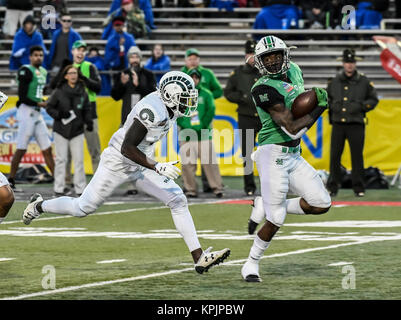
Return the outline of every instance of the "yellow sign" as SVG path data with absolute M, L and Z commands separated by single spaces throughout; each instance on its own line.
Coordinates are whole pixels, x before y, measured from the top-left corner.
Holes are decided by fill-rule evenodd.
M 401 162 L 401 137 L 400 133 L 401 105 L 401 100 L 381 100 L 378 106 L 372 111 L 367 114 L 368 120 L 366 127 L 366 134 L 364 152 L 365 167 L 373 166 L 379 168 L 387 175 L 394 175 Z M 213 124 L 213 140 L 222 176 L 238 176 L 243 174 L 243 170 L 236 110 L 237 106 L 229 102 L 224 98 L 216 99 L 216 114 Z M 302 137 L 302 155 L 313 167 L 329 171 L 330 145 L 331 126 L 328 121 L 328 115 L 326 111 L 313 127 Z M 15 110 L 16 97 L 10 97 L 0 116 L 0 171 L 9 173 L 9 165 L 12 155 L 15 150 L 15 141 L 18 124 L 15 115 Z M 117 102 L 109 97 L 97 97 L 97 108 L 99 123 L 99 132 L 102 150 L 107 147 L 108 142 L 114 132 L 119 128 L 121 119 L 121 101 Z M 175 126 L 162 141 L 157 143 L 155 157 L 159 161 L 179 159 L 177 137 L 177 127 Z M 40 153 L 39 149 L 33 141 L 28 149 L 30 162 L 39 159 Z M 346 144 L 342 159 L 342 163 L 347 169 L 351 169 L 351 162 L 348 144 Z M 89 154 L 85 145 L 85 170 L 88 174 L 92 173 L 91 163 Z M 51 118 L 45 117 L 47 124 L 51 129 Z M 198 175 L 200 171 L 198 167 Z

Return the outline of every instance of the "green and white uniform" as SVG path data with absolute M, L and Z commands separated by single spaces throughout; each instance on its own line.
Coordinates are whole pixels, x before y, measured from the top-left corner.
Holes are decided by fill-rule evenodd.
M 272 118 L 268 109 L 277 104 L 284 104 L 286 108 L 291 109 L 293 101 L 300 93 L 304 92 L 304 83 L 301 70 L 296 64 L 291 62 L 290 67 L 286 74 L 289 82 L 280 80 L 271 76 L 263 76 L 256 82 L 251 91 L 262 125 L 258 140 L 259 146 L 254 157 L 260 176 L 262 196 L 265 218 L 277 226 L 282 226 L 288 211 L 287 193 L 290 192 L 303 198 L 312 206 L 325 208 L 330 206 L 331 202 L 330 196 L 325 188 L 321 179 L 314 168 L 301 157 L 299 145 L 294 147 L 279 145 L 292 140 Z M 264 217 L 250 217 L 259 223 Z
M 36 68 L 31 65 L 23 65 L 18 71 L 17 77 L 19 101 L 20 103 L 17 113 L 18 126 L 17 141 L 17 149 L 26 150 L 31 138 L 34 137 L 41 150 L 46 150 L 52 145 L 49 137 L 49 133 L 45 122 L 40 112 L 40 107 L 37 106 L 37 103 L 42 101 L 43 97 L 43 91 L 46 84 L 47 71 L 42 67 Z

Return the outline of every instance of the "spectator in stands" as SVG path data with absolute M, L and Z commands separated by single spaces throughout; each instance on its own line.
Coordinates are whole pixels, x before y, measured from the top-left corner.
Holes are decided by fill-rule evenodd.
M 15 177 L 20 163 L 27 150 L 31 138 L 34 137 L 41 150 L 46 163 L 53 176 L 54 176 L 54 162 L 52 154 L 51 142 L 46 124 L 41 113 L 41 108 L 45 108 L 47 103 L 43 98 L 43 90 L 46 84 L 47 72 L 42 66 L 44 58 L 44 51 L 42 46 L 34 46 L 29 49 L 29 58 L 30 63 L 24 65 L 19 69 L 17 74 L 18 88 L 17 116 L 18 122 L 17 143 L 15 152 L 12 158 L 10 172 L 8 179 L 11 187 L 15 190 Z
M 125 18 L 119 16 L 113 18 L 113 25 L 114 33 L 108 38 L 105 50 L 105 60 L 106 68 L 109 68 L 113 70 L 122 70 L 128 67 L 127 54 L 130 47 L 135 46 L 135 42 L 134 37 L 123 30 L 125 21 Z
M 81 195 L 86 185 L 86 179 L 84 167 L 84 123 L 87 131 L 93 131 L 93 122 L 91 114 L 91 108 L 88 96 L 85 90 L 85 84 L 79 77 L 79 70 L 71 64 L 63 69 L 61 80 L 47 102 L 47 113 L 54 119 L 53 130 L 56 157 L 55 162 L 54 190 L 56 196 L 61 196 L 65 195 L 65 187 L 66 165 L 70 153 L 74 164 L 74 184 L 75 192 L 77 196 Z
M 145 15 L 145 19 L 147 26 L 151 29 L 156 29 L 156 27 L 154 24 L 154 17 L 151 2 L 150 0 L 135 0 L 135 2 L 136 6 L 140 8 L 144 13 Z M 116 10 L 121 7 L 122 0 L 113 0 L 113 1 L 110 7 L 108 14 L 109 15 Z M 102 37 L 102 39 L 108 39 L 103 37 Z
M 141 64 L 142 54 L 139 48 L 134 46 L 129 49 L 127 56 L 129 63 L 129 68 L 127 68 L 115 76 L 111 93 L 112 98 L 117 101 L 122 99 L 123 101 L 121 119 L 121 126 L 125 123 L 127 117 L 131 110 L 139 100 L 156 89 L 156 81 L 152 72 L 144 68 Z
M 202 73 L 195 68 L 188 71 L 194 82 L 198 91 L 198 105 L 197 112 L 192 118 L 186 117 L 177 118 L 177 124 L 180 129 L 179 137 L 182 172 L 185 193 L 187 197 L 198 197 L 196 178 L 197 160 L 200 159 L 201 165 L 210 187 L 217 198 L 223 197 L 223 185 L 212 140 L 212 123 L 215 113 L 215 108 L 214 99 L 212 93 L 201 85 Z
M 265 5 L 262 9 L 257 15 L 254 22 L 253 29 L 291 29 L 298 28 L 298 8 L 294 5 L 293 5 L 291 0 L 267 0 Z M 262 36 L 261 34 L 254 34 L 254 39 L 258 41 Z
M 195 48 L 191 48 L 186 51 L 185 56 L 185 66 L 180 70 L 188 74 L 190 69 L 196 68 L 200 71 L 202 75 L 201 80 L 201 85 L 212 92 L 214 99 L 217 99 L 223 95 L 223 90 L 221 85 L 211 69 L 205 68 L 200 65 L 200 55 L 199 51 Z
M 67 13 L 65 13 L 60 16 L 60 21 L 62 28 L 56 31 L 53 36 L 49 54 L 47 58 L 47 69 L 53 71 L 51 72 L 57 73 L 60 69 L 64 60 L 67 59 L 72 60 L 72 54 L 71 52 L 73 44 L 78 40 L 81 40 L 82 38 L 80 34 L 72 28 L 72 17 Z
M 32 15 L 28 15 L 24 20 L 22 28 L 16 33 L 13 44 L 12 51 L 10 59 L 10 64 L 9 66 L 10 70 L 17 70 L 23 65 L 30 64 L 30 55 L 29 51 L 30 47 L 37 45 L 43 47 L 45 58 L 47 54 L 47 52 L 44 44 L 42 35 L 36 30 L 36 24 L 34 19 Z
M 12 39 L 16 33 L 18 26 L 18 24 L 22 25 L 28 15 L 33 16 L 33 0 L 6 0 L 6 11 L 3 28 L 3 32 L 7 38 Z
M 321 29 L 329 27 L 330 6 L 330 2 L 318 0 L 307 0 L 302 2 L 302 8 L 304 16 L 308 21 L 308 24 L 311 29 Z
M 331 135 L 330 168 L 330 175 L 327 183 L 327 187 L 333 197 L 336 195 L 341 185 L 341 158 L 344 148 L 345 140 L 348 140 L 351 152 L 352 170 L 352 187 L 356 196 L 363 197 L 365 192 L 364 179 L 364 171 L 363 150 L 365 135 L 365 119 L 366 113 L 374 109 L 378 103 L 378 98 L 373 83 L 369 81 L 367 77 L 359 73 L 356 68 L 357 58 L 353 49 L 344 49 L 342 58 L 343 64 L 343 71 L 330 81 L 327 88 L 329 105 L 329 120 L 333 127 Z
M 111 91 L 111 79 L 110 74 L 105 72 L 107 70 L 105 64 L 104 59 L 100 56 L 99 49 L 96 47 L 91 47 L 89 50 L 88 54 L 85 58 L 85 60 L 90 62 L 95 65 L 100 73 L 101 81 L 101 90 L 99 94 L 101 96 L 109 96 Z
M 41 2 L 42 9 L 46 6 L 50 6 L 54 9 L 48 11 L 44 10 L 41 21 L 46 23 L 40 23 L 40 31 L 45 39 L 51 39 L 56 31 L 63 27 L 59 20 L 59 17 L 64 14 L 68 14 L 67 8 L 64 0 L 46 0 Z M 52 18 L 56 25 L 54 29 L 50 22 Z
M 228 101 L 238 104 L 237 113 L 238 111 L 238 124 L 240 131 L 241 146 L 244 170 L 244 188 L 245 194 L 249 196 L 254 195 L 256 188 L 253 172 L 253 162 L 250 156 L 254 149 L 256 136 L 262 126 L 255 106 L 251 94 L 251 88 L 260 76 L 258 69 L 254 65 L 254 51 L 256 43 L 252 40 L 248 40 L 245 44 L 245 63 L 237 67 L 231 74 L 224 90 L 224 94 Z
M 205 68 L 200 65 L 200 56 L 199 51 L 195 48 L 191 48 L 186 51 L 185 56 L 185 66 L 180 70 L 188 74 L 189 70 L 196 68 L 200 72 L 202 76 L 200 81 L 202 86 L 203 87 L 211 91 L 215 100 L 223 95 L 223 90 L 221 85 L 211 69 Z M 211 192 L 212 190 L 208 185 L 206 177 L 202 170 L 202 174 L 203 192 Z
M 113 33 L 111 21 L 113 21 L 113 18 L 120 16 L 125 18 L 127 27 L 127 33 L 133 35 L 135 39 L 147 37 L 151 30 L 146 24 L 145 19 L 145 15 L 143 11 L 135 4 L 134 0 L 121 0 L 121 7 L 110 13 L 105 21 L 104 20 L 103 26 L 107 26 L 106 27 L 102 35 L 102 39 L 108 39 Z
M 352 6 L 356 8 L 357 0 L 331 0 L 330 3 L 331 10 L 330 11 L 330 24 L 331 28 L 336 29 L 341 29 L 343 21 L 344 15 L 342 12 L 342 8 L 347 5 L 348 5 Z
M 356 27 L 359 29 L 380 29 L 380 25 L 382 18 L 382 14 L 375 8 L 374 1 L 359 1 L 355 14 L 356 22 Z M 380 7 L 380 4 L 377 5 Z
M 160 44 L 155 44 L 153 47 L 151 56 L 147 61 L 144 67 L 149 70 L 153 71 L 155 73 L 157 84 L 158 84 L 162 76 L 167 72 L 171 70 L 170 62 L 170 58 L 164 53 L 163 46 Z
M 87 45 L 83 40 L 78 40 L 74 42 L 72 49 L 73 65 L 79 69 L 79 74 L 80 78 L 85 84 L 91 107 L 91 112 L 93 123 L 93 130 L 89 130 L 85 127 L 84 133 L 91 159 L 93 172 L 95 172 L 99 164 L 101 151 L 100 142 L 98 131 L 97 107 L 96 102 L 96 98 L 101 89 L 101 79 L 95 65 L 85 60 Z
M 210 7 L 218 8 L 220 10 L 226 10 L 227 12 L 231 12 L 235 9 L 234 8 L 238 7 L 238 0 L 211 0 L 209 6 Z M 196 2 L 203 4 L 203 0 L 201 0 Z M 193 4 L 196 1 L 192 1 Z

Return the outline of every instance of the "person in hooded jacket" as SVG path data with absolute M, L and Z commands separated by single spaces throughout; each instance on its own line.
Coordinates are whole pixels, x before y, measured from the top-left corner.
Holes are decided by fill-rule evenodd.
M 52 93 L 48 101 L 47 108 L 47 113 L 55 120 L 53 126 L 54 140 L 56 152 L 54 189 L 56 196 L 64 195 L 65 185 L 66 166 L 68 157 L 68 152 L 70 151 L 74 165 L 74 184 L 75 192 L 78 196 L 81 195 L 86 186 L 86 180 L 84 168 L 84 123 L 88 131 L 93 131 L 93 121 L 91 115 L 91 108 L 88 96 L 86 92 L 85 85 L 83 81 L 79 79 L 78 69 L 72 65 L 68 65 L 63 71 L 62 76 L 56 88 Z

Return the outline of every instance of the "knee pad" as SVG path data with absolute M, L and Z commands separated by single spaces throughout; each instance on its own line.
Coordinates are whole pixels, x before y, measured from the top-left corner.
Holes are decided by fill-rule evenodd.
M 319 208 L 329 208 L 331 205 L 331 198 L 327 190 L 325 188 L 322 192 L 317 195 L 316 196 L 315 198 L 310 200 L 306 202 L 311 206 Z
M 286 209 L 284 205 L 284 207 L 275 205 L 277 206 L 273 206 L 265 207 L 266 219 L 267 220 L 273 224 L 279 227 L 283 225 L 286 215 Z

